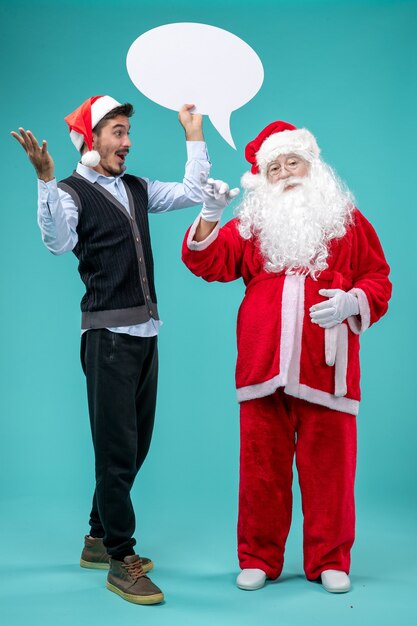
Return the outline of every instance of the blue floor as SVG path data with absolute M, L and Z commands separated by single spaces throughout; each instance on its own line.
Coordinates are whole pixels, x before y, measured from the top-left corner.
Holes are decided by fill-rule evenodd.
M 296 514 L 287 547 L 285 569 L 280 579 L 255 592 L 239 591 L 234 584 L 237 570 L 234 520 L 227 511 L 211 516 L 198 510 L 193 514 L 161 508 L 157 514 L 142 519 L 143 553 L 155 561 L 152 579 L 164 590 L 166 601 L 161 605 L 147 607 L 131 605 L 105 589 L 106 572 L 81 569 L 78 564 L 84 528 L 84 506 L 66 501 L 54 504 L 26 499 L 2 502 L 2 540 L 0 596 L 0 623 L 6 626 L 94 626 L 142 624 L 168 626 L 238 626 L 271 624 L 298 626 L 391 625 L 399 626 L 414 623 L 417 604 L 417 551 L 415 525 L 410 514 L 402 510 L 369 510 L 359 516 L 356 542 L 353 553 L 351 580 L 354 588 L 347 594 L 328 594 L 320 584 L 307 582 L 302 573 L 301 540 L 301 518 Z M 28 514 L 26 521 L 22 521 L 22 510 Z

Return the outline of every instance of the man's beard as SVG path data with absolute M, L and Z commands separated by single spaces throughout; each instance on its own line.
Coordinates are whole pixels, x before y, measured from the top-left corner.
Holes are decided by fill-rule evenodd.
M 248 188 L 241 204 L 237 210 L 239 232 L 244 239 L 249 239 L 254 236 L 258 239 L 261 252 L 265 261 L 264 265 L 266 272 L 309 273 L 314 277 L 317 273 L 327 268 L 328 244 L 332 239 L 342 237 L 351 218 L 354 200 L 352 195 L 338 178 L 331 168 L 319 160 L 312 162 L 308 176 L 301 178 L 289 178 L 274 184 L 268 183 L 265 176 L 256 177 L 256 184 Z M 287 189 L 290 184 L 295 184 L 294 188 Z

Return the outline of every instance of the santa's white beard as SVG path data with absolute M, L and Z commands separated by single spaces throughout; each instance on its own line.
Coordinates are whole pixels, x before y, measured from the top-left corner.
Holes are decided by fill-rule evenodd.
M 327 268 L 328 244 L 332 239 L 342 237 L 346 232 L 353 208 L 353 197 L 329 166 L 320 161 L 316 161 L 311 164 L 308 176 L 301 178 L 290 178 L 275 184 L 268 183 L 265 176 L 252 177 L 251 183 L 237 211 L 239 222 L 238 226 L 241 236 L 246 239 L 256 236 L 259 241 L 260 249 L 265 261 L 265 270 L 272 272 L 279 272 L 285 270 L 289 273 L 309 273 L 314 277 L 319 272 Z M 295 183 L 295 188 L 287 189 L 288 185 Z

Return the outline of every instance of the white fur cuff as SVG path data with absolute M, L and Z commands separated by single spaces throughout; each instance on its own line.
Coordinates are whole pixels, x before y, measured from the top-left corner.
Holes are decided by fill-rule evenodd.
M 187 247 L 191 250 L 196 251 L 200 251 L 204 250 L 217 238 L 220 226 L 219 221 L 213 231 L 202 241 L 198 242 L 194 240 L 195 233 L 200 221 L 201 217 L 201 212 L 197 217 L 190 229 L 189 234 L 187 240 Z
M 370 310 L 369 303 L 367 297 L 365 293 L 362 289 L 358 288 L 352 288 L 348 293 L 354 294 L 358 298 L 359 308 L 359 316 L 350 316 L 347 321 L 352 332 L 356 334 L 360 334 L 366 330 L 370 325 Z

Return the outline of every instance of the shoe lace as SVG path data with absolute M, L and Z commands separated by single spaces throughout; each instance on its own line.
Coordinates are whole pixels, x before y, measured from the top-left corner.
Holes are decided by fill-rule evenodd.
M 138 560 L 132 563 L 127 563 L 123 564 L 123 566 L 131 577 L 132 579 L 136 580 L 144 576 L 145 576 L 145 574 L 143 570 L 142 563 L 141 559 L 138 559 Z

